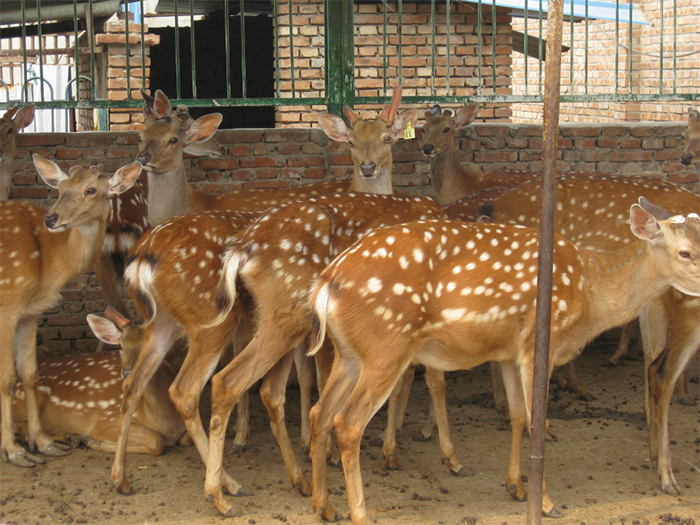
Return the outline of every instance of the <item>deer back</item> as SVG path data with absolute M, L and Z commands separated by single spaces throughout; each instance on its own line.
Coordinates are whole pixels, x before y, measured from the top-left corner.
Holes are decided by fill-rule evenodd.
M 14 161 L 17 155 L 16 138 L 17 132 L 28 126 L 33 121 L 35 108 L 34 104 L 30 104 L 20 109 L 16 106 L 4 113 L 0 120 L 0 200 L 7 200 L 12 186 L 12 178 L 14 171 Z
M 254 219 L 257 214 L 241 212 L 211 211 L 176 217 L 161 224 L 146 233 L 138 242 L 129 256 L 125 277 L 147 326 L 159 308 L 164 308 L 183 328 L 197 326 L 211 319 L 217 311 L 214 301 L 216 286 L 221 276 L 222 258 L 225 248 L 237 232 Z
M 672 213 L 685 214 L 700 210 L 700 197 L 672 183 L 648 177 L 616 177 L 593 175 L 570 175 L 557 177 L 555 231 L 579 246 L 601 251 L 611 251 L 636 240 L 629 230 L 629 209 L 641 196 Z M 534 227 L 539 225 L 539 201 L 540 185 L 538 181 L 531 181 L 500 195 L 481 211 L 494 222 L 517 224 Z

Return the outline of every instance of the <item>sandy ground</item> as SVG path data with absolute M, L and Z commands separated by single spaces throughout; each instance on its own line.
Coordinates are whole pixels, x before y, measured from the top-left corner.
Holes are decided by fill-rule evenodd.
M 577 400 L 568 392 L 552 389 L 549 410 L 551 428 L 559 440 L 546 444 L 547 482 L 551 498 L 564 513 L 563 519 L 543 519 L 546 524 L 700 524 L 700 482 L 699 467 L 700 435 L 699 408 L 672 403 L 670 430 L 676 479 L 685 490 L 681 497 L 670 497 L 661 492 L 655 463 L 648 461 L 647 434 L 643 413 L 643 362 L 629 360 L 614 369 L 603 366 L 615 341 L 607 339 L 586 350 L 577 363 L 580 380 L 598 399 L 589 403 Z M 126 497 L 113 491 L 109 478 L 113 456 L 81 448 L 62 458 L 49 458 L 46 464 L 27 470 L 4 464 L 0 467 L 0 523 L 30 525 L 69 523 L 129 525 L 134 524 L 306 524 L 322 522 L 312 511 L 310 499 L 302 497 L 289 485 L 279 449 L 270 430 L 266 413 L 257 395 L 251 397 L 251 434 L 244 454 L 225 458 L 225 467 L 251 494 L 235 500 L 240 516 L 223 519 L 203 497 L 204 467 L 194 447 L 169 449 L 160 457 L 131 455 L 127 464 L 135 494 Z M 490 385 L 487 367 L 448 374 L 448 408 L 453 436 L 461 462 L 475 472 L 474 477 L 454 478 L 441 463 L 437 441 L 417 442 L 410 438 L 423 425 L 429 396 L 422 377 L 414 386 L 404 429 L 399 434 L 400 470 L 389 471 L 384 468 L 380 448 L 369 444 L 385 425 L 385 410 L 380 411 L 366 431 L 361 460 L 370 516 L 378 524 L 518 525 L 526 523 L 527 504 L 513 501 L 504 490 L 510 437 L 509 426 L 494 410 L 480 405 Z M 339 513 L 349 513 L 342 469 L 329 468 L 332 501 Z M 287 421 L 299 456 L 299 391 L 293 387 L 288 390 Z M 690 364 L 691 392 L 696 401 L 700 398 L 697 356 Z M 524 439 L 523 468 L 526 474 L 529 440 Z M 310 480 L 312 466 L 307 459 L 303 465 Z

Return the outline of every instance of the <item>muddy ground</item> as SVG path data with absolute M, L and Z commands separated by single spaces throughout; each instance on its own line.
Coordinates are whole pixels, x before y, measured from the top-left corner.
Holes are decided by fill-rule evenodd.
M 612 351 L 613 339 L 609 336 L 585 351 L 576 363 L 581 381 L 598 399 L 590 402 L 577 401 L 569 392 L 552 389 L 549 410 L 551 428 L 559 440 L 546 444 L 546 464 L 549 493 L 565 517 L 543 522 L 559 525 L 700 523 L 700 482 L 699 467 L 700 431 L 698 407 L 672 403 L 670 430 L 676 479 L 685 490 L 681 497 L 670 497 L 661 492 L 655 463 L 648 461 L 647 432 L 643 414 L 643 361 L 629 359 L 615 369 L 603 366 Z M 251 494 L 235 500 L 240 516 L 223 519 L 203 497 L 204 467 L 194 447 L 168 449 L 162 457 L 129 456 L 128 467 L 135 494 L 123 497 L 112 490 L 109 478 L 113 455 L 76 448 L 69 457 L 49 458 L 46 464 L 27 470 L 4 464 L 0 466 L 0 524 L 42 525 L 68 523 L 129 525 L 136 524 L 298 524 L 321 523 L 312 511 L 310 499 L 300 496 L 288 483 L 286 473 L 264 409 L 257 395 L 251 397 L 251 435 L 243 455 L 225 457 L 226 468 Z M 399 436 L 400 470 L 388 471 L 383 466 L 380 448 L 369 444 L 385 424 L 385 410 L 380 411 L 367 429 L 361 460 L 370 516 L 378 524 L 516 525 L 526 523 L 526 504 L 513 501 L 504 490 L 510 437 L 509 426 L 495 411 L 479 404 L 491 386 L 486 366 L 473 370 L 448 374 L 448 409 L 456 447 L 462 463 L 475 471 L 472 477 L 456 478 L 441 463 L 437 441 L 417 442 L 410 439 L 424 421 L 428 400 L 427 390 L 421 377 L 414 386 L 405 425 Z M 341 468 L 329 468 L 332 501 L 339 512 L 349 513 Z M 288 389 L 287 421 L 299 455 L 299 390 Z M 691 395 L 699 401 L 698 357 L 690 365 Z M 526 474 L 529 440 L 524 439 L 523 467 Z M 309 480 L 311 464 L 307 459 L 304 464 Z

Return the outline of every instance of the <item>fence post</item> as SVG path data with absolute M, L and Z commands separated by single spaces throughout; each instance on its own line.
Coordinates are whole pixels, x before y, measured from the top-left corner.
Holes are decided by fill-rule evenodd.
M 353 10 L 354 2 L 349 1 L 325 0 L 325 17 L 326 77 L 326 90 L 328 101 L 327 111 L 342 117 L 343 105 L 353 106 L 355 89 L 354 82 L 354 27 Z

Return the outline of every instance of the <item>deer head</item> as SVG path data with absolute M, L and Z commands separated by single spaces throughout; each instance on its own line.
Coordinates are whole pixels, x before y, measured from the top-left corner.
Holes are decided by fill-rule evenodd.
M 479 107 L 477 103 L 473 103 L 458 110 L 454 116 L 450 110 L 442 110 L 439 105 L 433 106 L 430 110 L 425 113 L 425 122 L 423 126 L 423 146 L 422 150 L 425 156 L 432 157 L 440 154 L 454 147 L 454 137 L 455 129 L 461 128 L 473 122 L 477 114 Z
M 684 131 L 683 135 L 685 146 L 684 150 L 680 156 L 680 160 L 683 165 L 688 166 L 697 162 L 700 170 L 700 111 L 690 108 L 688 109 L 688 128 Z

